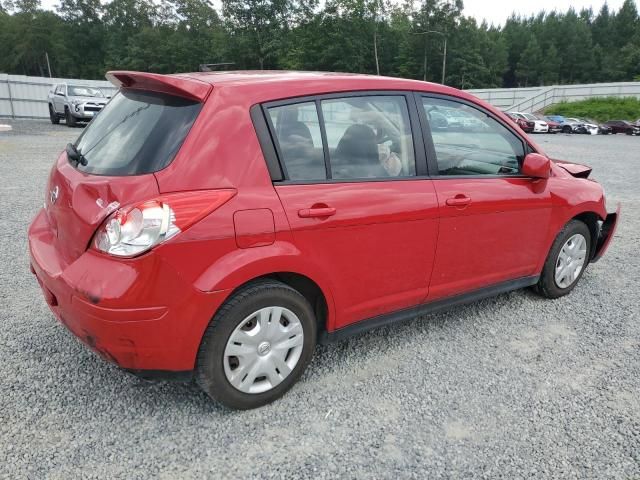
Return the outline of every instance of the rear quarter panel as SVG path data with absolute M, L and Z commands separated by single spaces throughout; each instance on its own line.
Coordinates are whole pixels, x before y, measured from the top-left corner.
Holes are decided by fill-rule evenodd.
M 222 88 L 212 93 L 176 158 L 169 166 L 155 174 L 161 192 L 168 192 L 224 188 L 237 188 L 237 195 L 226 204 L 186 231 L 160 247 L 157 252 L 162 255 L 189 281 L 199 290 L 208 292 L 226 290 L 231 291 L 254 278 L 278 272 L 289 272 L 307 276 L 319 285 L 326 299 L 328 308 L 328 325 L 332 322 L 334 311 L 328 273 L 310 257 L 302 255 L 293 242 L 285 213 L 273 186 L 250 116 L 251 99 Z M 244 248 L 238 245 L 234 225 L 234 214 L 255 209 L 270 210 L 273 215 L 274 240 L 267 245 Z

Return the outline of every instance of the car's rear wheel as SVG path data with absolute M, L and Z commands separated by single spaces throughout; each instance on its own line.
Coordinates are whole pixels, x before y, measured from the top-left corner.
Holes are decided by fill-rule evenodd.
M 249 284 L 238 291 L 222 306 L 205 331 L 197 357 L 196 376 L 199 385 L 209 396 L 229 407 L 239 409 L 255 408 L 274 401 L 290 389 L 303 372 L 311 359 L 316 342 L 316 327 L 313 309 L 309 303 L 299 292 L 283 283 L 272 280 L 263 280 Z
M 588 264 L 591 247 L 591 237 L 589 229 L 586 224 L 578 220 L 571 220 L 559 233 L 554 242 L 544 265 L 536 290 L 542 295 L 548 298 L 558 298 L 571 292 L 583 274 Z
M 66 108 L 65 111 L 65 119 L 67 126 L 71 127 L 75 127 L 76 125 L 76 120 L 74 116 L 73 116 L 68 108 Z
M 572 131 L 571 127 L 567 125 L 562 127 L 562 132 L 568 134 L 572 132 Z
M 54 112 L 51 104 L 49 104 L 49 112 L 50 120 L 52 124 L 59 124 L 60 119 L 56 113 Z

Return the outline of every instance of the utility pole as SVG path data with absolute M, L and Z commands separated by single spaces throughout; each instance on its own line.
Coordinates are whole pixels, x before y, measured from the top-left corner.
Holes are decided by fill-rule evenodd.
M 441 84 L 445 84 L 446 63 L 447 51 L 447 37 L 445 33 L 444 36 L 444 43 L 443 56 L 442 73 L 442 77 Z
M 374 32 L 374 51 L 376 66 L 376 73 L 379 77 L 380 74 L 379 63 L 377 45 L 377 23 Z
M 374 52 L 376 67 L 376 73 L 379 77 L 380 73 L 378 53 L 377 42 L 378 34 L 377 36 L 378 30 L 378 10 L 379 2 L 376 2 L 375 6 L 374 17 Z
M 441 82 L 444 86 L 445 82 L 446 68 L 447 42 L 447 34 L 439 31 L 431 30 L 421 32 L 411 32 L 411 34 L 418 35 L 425 35 L 425 41 L 424 64 L 424 80 L 426 81 L 427 54 L 427 48 L 426 35 L 431 33 L 441 35 L 444 40 L 443 55 L 442 74 L 442 78 Z
M 48 69 L 49 77 L 50 78 L 52 78 L 51 68 L 50 65 L 48 53 L 45 50 L 45 55 Z

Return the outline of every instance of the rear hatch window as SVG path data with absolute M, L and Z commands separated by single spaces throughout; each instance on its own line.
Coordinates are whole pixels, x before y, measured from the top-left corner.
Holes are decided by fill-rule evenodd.
M 115 176 L 126 176 L 147 174 L 159 171 L 169 165 L 182 144 L 201 109 L 202 103 L 165 94 L 130 90 L 121 90 L 86 128 L 75 144 L 78 151 L 84 158 L 84 162 L 73 162 L 76 169 L 89 174 Z

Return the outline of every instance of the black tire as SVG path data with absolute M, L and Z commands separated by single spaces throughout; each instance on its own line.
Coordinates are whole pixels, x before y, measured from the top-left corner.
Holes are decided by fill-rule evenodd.
M 311 359 L 315 348 L 317 328 L 313 309 L 307 300 L 296 290 L 283 283 L 273 280 L 261 280 L 248 284 L 240 289 L 223 304 L 210 323 L 203 336 L 196 360 L 196 379 L 201 388 L 213 399 L 228 407 L 235 409 L 252 409 L 268 404 L 285 394 L 301 376 Z M 290 374 L 275 387 L 263 393 L 252 394 L 243 392 L 235 388 L 226 377 L 224 369 L 224 353 L 228 339 L 241 322 L 254 312 L 267 306 L 283 306 L 297 315 L 302 325 L 304 338 L 301 356 Z
M 535 288 L 538 293 L 547 298 L 554 299 L 566 295 L 572 291 L 578 283 L 584 272 L 590 260 L 590 256 L 592 239 L 590 231 L 586 224 L 578 220 L 572 220 L 564 226 L 564 227 L 557 236 L 551 248 L 545 263 L 539 280 Z M 575 234 L 581 234 L 586 240 L 586 254 L 582 268 L 577 278 L 568 287 L 562 288 L 557 285 L 555 279 L 555 274 L 556 264 L 561 250 L 567 240 Z
M 49 104 L 49 112 L 50 120 L 52 124 L 59 124 L 60 120 L 60 119 L 56 113 L 54 113 L 53 109 L 51 104 Z
M 572 132 L 572 128 L 569 126 L 567 125 L 562 127 L 562 133 L 569 134 Z
M 77 125 L 75 117 L 73 116 L 68 108 L 65 108 L 65 118 L 67 126 L 71 127 L 75 127 Z

